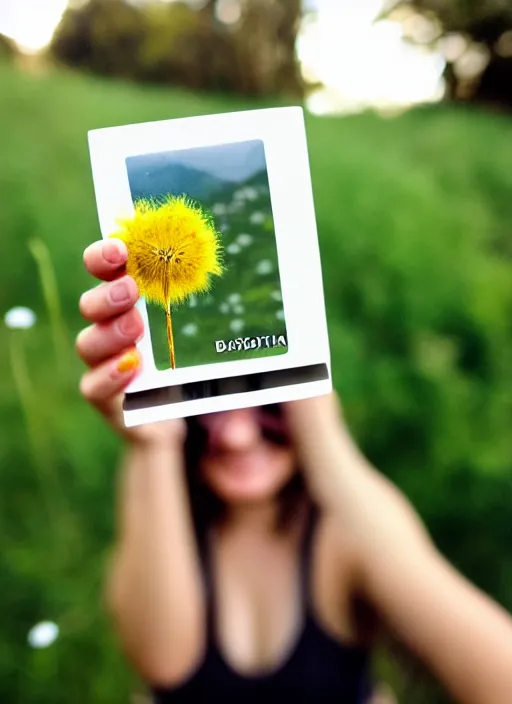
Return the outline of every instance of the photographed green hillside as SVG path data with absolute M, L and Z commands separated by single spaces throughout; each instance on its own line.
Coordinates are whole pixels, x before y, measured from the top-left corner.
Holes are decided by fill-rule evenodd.
M 335 378 L 350 425 L 370 459 L 395 480 L 415 504 L 444 553 L 475 582 L 512 610 L 512 459 L 512 120 L 471 107 L 442 106 L 420 108 L 392 118 L 369 113 L 351 117 L 306 117 Z M 121 446 L 78 395 L 78 382 L 83 367 L 74 355 L 74 337 L 85 324 L 78 311 L 79 296 L 94 283 L 81 265 L 83 248 L 100 237 L 87 146 L 87 131 L 94 128 L 258 107 L 266 104 L 163 88 L 140 87 L 61 72 L 31 75 L 0 63 L 0 312 L 25 305 L 37 315 L 35 326 L 23 331 L 0 326 L 0 532 L 2 536 L 2 637 L 0 641 L 0 701 L 15 704 L 126 704 L 137 686 L 117 646 L 102 606 L 102 576 L 113 536 L 115 477 Z M 59 626 L 59 638 L 48 648 L 34 649 L 26 639 L 34 624 L 50 620 Z M 447 700 L 424 694 L 406 704 L 434 704 Z M 249 305 L 235 319 L 243 321 Z M 180 340 L 184 351 L 191 336 Z

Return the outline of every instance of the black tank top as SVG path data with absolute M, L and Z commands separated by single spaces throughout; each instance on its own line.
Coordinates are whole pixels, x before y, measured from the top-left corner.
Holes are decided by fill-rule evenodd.
M 236 701 L 242 704 L 280 702 L 309 704 L 335 702 L 339 704 L 367 704 L 372 694 L 372 683 L 370 671 L 370 653 L 361 647 L 341 643 L 322 628 L 315 618 L 311 605 L 309 585 L 311 548 L 315 517 L 313 512 L 306 528 L 301 551 L 301 595 L 303 607 L 303 625 L 299 636 L 283 664 L 268 674 L 258 675 L 242 675 L 235 671 L 223 657 L 215 641 L 214 614 L 214 602 L 209 557 L 206 550 L 202 551 L 205 577 L 208 593 L 208 639 L 206 652 L 203 662 L 187 681 L 176 687 L 168 689 L 152 688 L 155 704 L 211 703 Z

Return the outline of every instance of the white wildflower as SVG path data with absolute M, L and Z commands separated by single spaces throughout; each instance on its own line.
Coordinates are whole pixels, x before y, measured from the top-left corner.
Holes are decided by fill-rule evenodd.
M 253 237 L 249 234 L 245 233 L 240 233 L 236 239 L 236 243 L 237 242 L 239 246 L 244 247 L 249 245 L 253 241 Z
M 252 201 L 257 199 L 258 197 L 258 192 L 256 188 L 252 187 L 246 187 L 244 192 L 245 194 L 245 198 Z
M 28 639 L 29 644 L 34 648 L 44 648 L 53 644 L 59 635 L 59 628 L 55 623 L 48 621 L 37 623 L 29 632 Z
M 36 321 L 36 315 L 31 309 L 21 306 L 10 308 L 10 310 L 4 315 L 4 321 L 6 326 L 12 329 L 27 329 L 32 327 Z
M 251 214 L 250 218 L 250 222 L 253 224 L 262 224 L 265 220 L 265 214 L 260 211 L 256 211 Z
M 194 323 L 189 323 L 183 327 L 182 330 L 182 334 L 186 336 L 194 336 L 197 334 L 198 330 L 198 326 Z
M 227 208 L 225 204 L 221 203 L 217 203 L 213 206 L 212 210 L 215 215 L 225 215 L 227 211 Z
M 268 260 L 262 260 L 257 264 L 256 269 L 256 273 L 263 275 L 269 274 L 273 269 L 272 261 Z

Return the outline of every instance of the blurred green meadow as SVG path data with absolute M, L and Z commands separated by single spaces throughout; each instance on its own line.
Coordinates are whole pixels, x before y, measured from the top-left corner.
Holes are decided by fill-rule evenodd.
M 390 120 L 371 113 L 345 118 L 306 116 L 323 268 L 334 375 L 351 427 L 369 457 L 407 493 L 422 515 L 442 551 L 467 575 L 511 610 L 512 606 L 512 458 L 512 198 L 512 120 L 471 107 L 442 106 L 419 108 Z M 0 309 L 2 315 L 15 306 L 29 306 L 38 317 L 34 326 L 23 331 L 0 326 L 0 422 L 0 490 L 1 576 L 0 702 L 41 704 L 126 703 L 139 686 L 120 653 L 102 605 L 101 583 L 114 532 L 114 494 L 120 443 L 78 396 L 78 383 L 83 367 L 73 352 L 74 338 L 84 324 L 77 309 L 80 294 L 95 283 L 81 265 L 83 248 L 100 238 L 86 140 L 87 130 L 107 126 L 271 105 L 266 103 L 104 81 L 64 72 L 33 76 L 0 64 Z M 26 640 L 33 626 L 48 620 L 58 625 L 59 637 L 47 648 L 35 648 Z M 441 696 L 423 687 L 406 698 L 407 704 L 445 702 Z M 400 691 L 401 681 L 392 668 L 385 671 Z M 187 351 L 187 336 L 180 340 L 180 355 Z

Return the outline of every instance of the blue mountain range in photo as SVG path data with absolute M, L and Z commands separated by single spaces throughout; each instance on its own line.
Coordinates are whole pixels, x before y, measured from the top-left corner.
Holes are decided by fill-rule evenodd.
M 246 183 L 266 170 L 264 145 L 260 139 L 246 142 L 135 156 L 126 159 L 131 192 L 133 201 L 143 198 L 160 198 L 166 194 L 180 195 L 184 193 L 195 199 L 202 200 L 209 200 L 217 194 L 237 184 Z

